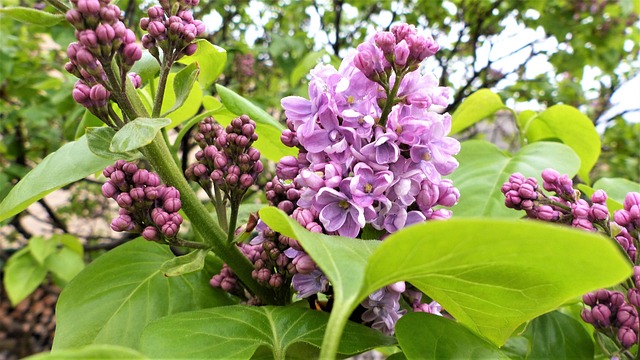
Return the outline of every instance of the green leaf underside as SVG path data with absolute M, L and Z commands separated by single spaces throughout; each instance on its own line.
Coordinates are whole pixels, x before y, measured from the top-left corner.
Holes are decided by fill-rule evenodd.
M 173 89 L 175 98 L 175 102 L 171 108 L 164 114 L 166 115 L 176 110 L 183 105 L 189 96 L 199 74 L 200 70 L 197 63 L 192 63 L 178 72 L 173 79 Z
M 455 134 L 480 121 L 488 117 L 498 111 L 506 108 L 499 96 L 488 89 L 480 89 L 469 96 L 462 102 L 452 116 L 452 124 L 450 134 Z
M 368 292 L 400 280 L 409 281 L 439 303 L 456 319 L 497 345 L 502 345 L 519 325 L 590 291 L 619 283 L 631 274 L 631 266 L 616 244 L 609 239 L 583 231 L 540 222 L 502 219 L 452 219 L 447 221 L 432 221 L 405 229 L 389 236 L 369 259 L 364 288 Z
M 64 350 L 38 354 L 25 358 L 25 360 L 58 360 L 77 359 L 81 360 L 92 359 L 146 359 L 146 357 L 140 353 L 132 349 L 120 346 L 100 344 L 94 344 L 76 349 Z
M 239 115 L 246 114 L 259 125 L 260 124 L 268 124 L 280 130 L 284 130 L 285 128 L 282 124 L 278 123 L 271 115 L 245 98 L 231 90 L 221 85 L 217 84 L 216 89 L 223 103 L 231 112 Z
M 225 49 L 212 44 L 208 41 L 204 39 L 196 39 L 197 49 L 193 55 L 183 57 L 177 62 L 187 65 L 194 63 L 198 63 L 201 71 L 198 77 L 198 81 L 202 87 L 205 89 L 211 86 L 215 80 L 219 77 L 223 70 L 227 59 L 227 53 Z
M 118 153 L 124 153 L 138 149 L 151 143 L 159 131 L 164 127 L 171 124 L 171 120 L 166 118 L 138 118 L 128 123 L 115 133 L 112 139 L 109 150 Z
M 89 150 L 86 137 L 82 136 L 77 140 L 65 144 L 55 152 L 50 154 L 20 181 L 3 200 L 0 204 L 0 221 L 19 213 L 31 204 L 42 198 L 49 193 L 63 186 L 97 172 L 112 163 L 111 160 L 96 156 Z
M 124 153 L 119 153 L 110 151 L 109 148 L 116 131 L 109 127 L 91 127 L 86 129 L 86 134 L 90 151 L 94 153 L 94 154 L 103 158 L 110 159 L 114 162 L 117 160 L 122 159 L 129 161 L 135 160 L 140 158 L 144 155 L 136 150 Z
M 205 264 L 205 260 L 208 250 L 195 250 L 187 254 L 173 258 L 163 263 L 160 269 L 164 274 L 166 276 L 170 277 L 177 276 L 198 271 L 203 269 Z
M 532 359 L 594 359 L 594 343 L 589 333 L 582 324 L 575 319 L 558 311 L 554 311 L 543 315 L 533 320 L 522 335 L 530 341 L 530 351 L 527 358 Z
M 601 142 L 600 137 L 590 119 L 575 108 L 567 105 L 560 104 L 551 107 L 541 113 L 530 122 L 525 135 L 530 142 L 535 142 L 547 139 L 557 138 L 573 149 L 580 159 L 581 163 L 578 174 L 582 180 L 589 184 L 589 172 L 593 167 L 599 157 L 601 149 Z
M 462 142 L 461 151 L 457 156 L 460 166 L 449 176 L 461 194 L 459 202 L 453 209 L 455 216 L 472 217 L 484 216 L 497 217 L 518 218 L 523 216 L 523 212 L 507 208 L 504 204 L 504 196 L 500 189 L 512 173 L 519 172 L 528 177 L 534 177 L 540 180 L 542 171 L 547 168 L 554 168 L 562 174 L 567 174 L 571 177 L 578 171 L 580 162 L 578 158 L 568 146 L 559 143 L 545 142 L 534 143 L 526 146 L 512 156 L 502 151 L 494 144 L 481 140 L 471 140 Z
M 60 14 L 54 14 L 43 11 L 25 7 L 9 7 L 0 8 L 0 13 L 8 16 L 16 20 L 24 23 L 45 26 L 53 26 L 64 20 L 64 15 Z
M 28 248 L 33 258 L 41 265 L 43 265 L 47 257 L 55 251 L 57 245 L 56 241 L 47 240 L 39 236 L 30 238 L 28 244 Z
M 208 307 L 233 304 L 230 298 L 223 292 L 212 288 L 208 283 L 209 277 L 202 272 L 169 278 L 164 276 L 160 269 L 161 265 L 174 256 L 167 247 L 141 239 L 137 239 L 120 246 L 95 260 L 73 279 L 61 293 L 57 306 L 57 326 L 53 349 L 58 350 L 69 349 L 91 344 L 115 344 L 135 348 L 146 324 L 156 319 L 175 313 Z
M 285 356 L 296 358 L 310 358 L 317 357 L 317 353 L 298 353 L 290 350 L 292 345 L 301 342 L 311 344 L 316 350 L 320 347 L 329 315 L 324 312 L 297 307 L 281 307 L 267 306 L 257 307 L 238 305 L 187 312 L 162 318 L 148 325 L 142 336 L 140 348 L 143 353 L 152 358 L 218 358 L 249 359 L 261 346 L 268 347 L 273 358 L 281 359 Z M 395 340 L 365 326 L 349 322 L 338 353 L 345 355 L 352 355 L 378 346 L 393 345 Z M 307 347 L 306 351 L 314 350 Z
M 461 218 L 444 221 L 431 221 L 409 227 L 391 235 L 382 242 L 324 236 L 310 233 L 277 209 L 265 208 L 260 211 L 261 218 L 273 229 L 298 240 L 331 281 L 336 291 L 336 302 L 333 309 L 347 317 L 361 300 L 381 287 L 399 281 L 408 281 L 437 301 L 458 321 L 497 345 L 502 345 L 519 325 L 559 306 L 589 291 L 617 284 L 631 274 L 631 267 L 616 244 L 606 238 L 582 231 L 539 222 L 504 219 L 483 219 Z M 343 299 L 337 298 L 341 291 L 345 294 Z
M 395 329 L 398 342 L 407 358 L 414 359 L 509 359 L 497 347 L 453 320 L 427 313 L 408 313 L 397 322 Z

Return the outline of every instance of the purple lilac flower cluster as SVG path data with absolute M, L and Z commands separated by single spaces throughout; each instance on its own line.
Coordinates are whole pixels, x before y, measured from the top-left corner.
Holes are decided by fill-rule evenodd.
M 70 62 L 65 65 L 66 70 L 80 79 L 76 83 L 73 93 L 74 100 L 90 110 L 100 118 L 104 118 L 106 107 L 111 93 L 118 85 L 110 83 L 104 69 L 110 67 L 115 58 L 124 77 L 133 64 L 142 57 L 142 52 L 136 43 L 136 35 L 121 22 L 121 10 L 114 4 L 110 4 L 110 0 L 72 0 L 73 8 L 67 12 L 66 18 L 75 28 L 75 36 L 78 41 L 70 44 L 67 50 Z M 141 86 L 141 78 L 133 72 L 128 74 L 135 87 Z
M 417 71 L 422 60 L 436 53 L 438 46 L 432 38 L 418 35 L 414 26 L 403 24 L 392 27 L 391 31 L 378 33 L 345 59 L 339 69 L 320 64 L 310 72 L 309 100 L 293 95 L 282 100 L 288 127 L 280 138 L 285 145 L 299 148 L 298 156 L 286 156 L 277 163 L 275 179 L 267 185 L 267 197 L 272 205 L 279 207 L 310 231 L 356 238 L 365 226 L 375 229 L 383 236 L 410 225 L 432 219 L 445 219 L 451 217 L 451 212 L 438 206 L 453 206 L 458 202 L 459 193 L 450 180 L 442 179 L 459 165 L 453 156 L 459 151 L 459 141 L 446 136 L 450 130 L 451 116 L 435 112 L 436 107 L 446 107 L 450 90 L 439 86 L 435 76 Z M 295 241 L 275 234 L 265 226 L 259 226 L 260 234 L 251 242 L 269 249 L 275 245 L 290 260 L 286 274 L 292 277 L 292 284 L 299 297 L 312 297 L 319 292 L 326 293 L 331 291 L 327 278 Z M 379 290 L 361 304 L 366 308 L 362 320 L 385 333 L 392 333 L 398 318 L 404 313 L 399 304 L 406 285 L 403 281 Z M 437 313 L 440 309 L 423 305 L 414 295 L 415 309 Z
M 185 172 L 186 178 L 198 182 L 206 191 L 213 183 L 233 201 L 239 201 L 249 188 L 255 183 L 258 176 L 263 170 L 263 165 L 260 159 L 260 152 L 251 145 L 257 140 L 258 136 L 255 132 L 256 124 L 246 114 L 232 120 L 226 128 L 216 123 L 210 116 L 199 123 L 199 132 L 193 137 L 201 149 L 195 153 L 197 162 L 189 166 Z
M 203 22 L 199 20 L 195 20 L 190 9 L 198 4 L 200 0 L 184 0 L 174 1 L 162 0 L 159 5 L 152 6 L 147 10 L 148 18 L 142 18 L 140 22 L 140 27 L 149 33 L 143 36 L 142 41 L 143 47 L 147 49 L 160 61 L 158 48 L 162 50 L 163 54 L 172 62 L 177 60 L 185 55 L 189 56 L 194 54 L 197 48 L 194 40 L 205 32 L 205 26 Z
M 134 163 L 118 160 L 115 164 L 104 169 L 103 174 L 108 180 L 102 187 L 102 192 L 105 197 L 114 199 L 120 207 L 119 216 L 112 221 L 111 228 L 117 232 L 127 231 L 141 233 L 144 238 L 151 241 L 164 242 L 175 238 L 183 221 L 178 212 L 181 208 L 180 194 L 177 189 L 160 184 L 160 179 L 158 175 L 145 169 L 141 169 Z

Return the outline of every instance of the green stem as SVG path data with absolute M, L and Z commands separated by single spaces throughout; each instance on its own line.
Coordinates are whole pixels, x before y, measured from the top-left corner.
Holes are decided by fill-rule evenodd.
M 235 235 L 236 225 L 237 221 L 240 202 L 243 196 L 241 194 L 231 201 L 231 209 L 228 228 L 227 231 L 228 235 L 227 240 L 228 243 L 232 243 L 234 239 Z
M 235 244 L 226 242 L 226 234 L 211 217 L 206 208 L 198 198 L 189 185 L 178 167 L 173 161 L 169 149 L 159 133 L 152 143 L 142 148 L 144 154 L 164 181 L 169 185 L 175 187 L 181 194 L 182 209 L 190 220 L 192 225 L 202 234 L 213 251 L 228 264 L 243 284 L 266 304 L 277 304 L 278 302 L 275 292 L 258 284 L 256 280 L 252 278 L 251 273 L 254 267 L 242 253 Z
M 133 120 L 142 115 L 138 114 L 126 95 L 118 90 L 121 86 L 119 79 L 113 71 L 111 64 L 103 64 L 103 68 L 108 80 L 111 87 L 111 96 L 113 96 L 123 112 L 129 120 Z
M 319 357 L 321 359 L 335 359 L 342 334 L 349 316 L 349 308 L 345 306 L 333 308 L 328 322 L 326 328 Z
M 396 73 L 396 76 L 393 88 L 386 93 L 387 97 L 386 101 L 385 106 L 381 114 L 379 123 L 383 126 L 386 125 L 387 118 L 392 109 L 392 108 L 395 103 L 395 98 L 397 94 L 402 80 L 405 73 L 400 73 Z
M 158 88 L 155 97 L 154 104 L 152 112 L 152 118 L 159 118 L 161 109 L 167 81 L 171 68 L 173 61 L 170 57 L 165 57 L 165 62 L 163 67 L 161 73 L 158 84 Z
M 226 204 L 220 190 L 216 184 L 213 184 L 215 197 L 214 205 L 216 210 L 216 214 L 218 219 L 218 222 L 224 231 L 227 232 L 228 230 L 228 225 L 226 209 Z

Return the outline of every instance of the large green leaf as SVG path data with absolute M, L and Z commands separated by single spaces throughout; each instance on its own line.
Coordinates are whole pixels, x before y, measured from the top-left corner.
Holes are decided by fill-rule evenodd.
M 539 179 L 543 170 L 547 168 L 553 168 L 563 174 L 567 174 L 571 177 L 577 172 L 580 162 L 578 158 L 568 146 L 559 143 L 545 142 L 536 143 L 525 146 L 513 156 L 500 150 L 494 145 L 484 140 L 470 140 L 462 142 L 461 150 L 457 157 L 460 163 L 459 167 L 450 177 L 461 194 L 459 202 L 453 209 L 455 216 L 521 217 L 523 213 L 504 207 L 504 197 L 500 190 L 503 183 L 507 181 L 510 175 L 515 172 L 519 172 L 528 177 L 535 177 Z
M 61 293 L 56 309 L 57 321 L 56 336 L 54 340 L 54 350 L 68 349 L 91 344 L 112 344 L 135 347 L 145 326 L 151 321 L 171 314 L 208 307 L 232 304 L 230 298 L 221 291 L 212 288 L 208 283 L 209 279 L 203 272 L 167 278 L 160 269 L 161 265 L 174 256 L 168 248 L 142 239 L 138 239 L 120 246 L 95 260 L 73 279 Z
M 572 148 L 579 157 L 581 162 L 580 168 L 577 175 L 589 185 L 589 173 L 599 157 L 601 148 L 601 142 L 600 137 L 590 119 L 575 108 L 567 105 L 560 104 L 551 107 L 532 119 L 525 130 L 525 136 L 531 142 L 541 141 L 547 139 L 558 139 Z
M 12 305 L 16 305 L 28 296 L 42 283 L 46 276 L 47 270 L 43 265 L 39 264 L 37 260 L 32 255 L 29 248 L 25 247 L 11 256 L 3 268 L 4 274 L 3 284 Z
M 62 14 L 54 14 L 39 10 L 33 9 L 34 8 L 8 6 L 6 7 L 0 8 L 0 14 L 4 14 L 18 21 L 25 23 L 43 26 L 52 26 L 57 24 L 65 18 Z
M 212 85 L 224 69 L 227 57 L 226 50 L 211 43 L 205 39 L 200 39 L 196 41 L 197 49 L 194 55 L 182 57 L 178 62 L 186 65 L 197 62 L 201 70 L 198 80 L 201 86 L 205 89 Z
M 592 337 L 582 324 L 575 319 L 558 311 L 554 311 L 543 315 L 533 320 L 522 335 L 529 340 L 530 346 L 530 351 L 527 356 L 528 359 L 593 359 L 594 355 L 594 343 Z
M 76 359 L 80 360 L 93 359 L 147 359 L 142 354 L 132 349 L 120 346 L 100 344 L 94 344 L 75 349 L 71 349 L 38 354 L 25 358 L 25 360 L 61 360 Z
M 504 109 L 508 109 L 497 94 L 488 89 L 480 89 L 469 96 L 461 103 L 452 116 L 451 134 L 454 134 L 488 117 L 498 111 Z
M 630 275 L 631 267 L 615 243 L 600 236 L 570 228 L 539 222 L 508 219 L 474 219 L 462 218 L 445 221 L 432 221 L 412 226 L 390 235 L 378 246 L 371 246 L 372 242 L 337 237 L 328 239 L 310 233 L 281 211 L 273 208 L 265 208 L 260 211 L 261 218 L 273 229 L 297 240 L 332 281 L 336 294 L 329 327 L 333 330 L 325 335 L 326 356 L 332 356 L 347 318 L 360 301 L 379 288 L 398 281 L 409 281 L 439 303 L 459 322 L 497 345 L 502 345 L 519 325 L 559 306 L 587 292 L 618 283 Z M 339 292 L 345 293 L 339 298 Z
M 256 132 L 260 138 L 255 142 L 254 146 L 259 149 L 263 156 L 275 162 L 279 161 L 282 157 L 290 155 L 295 156 L 297 151 L 296 149 L 287 147 L 280 141 L 280 136 L 285 127 L 274 119 L 269 114 L 240 95 L 225 87 L 217 84 L 216 88 L 224 106 L 232 113 L 238 115 L 246 114 L 257 123 Z M 226 125 L 226 123 L 214 116 L 219 123 Z
M 497 347 L 461 325 L 452 320 L 440 316 L 424 313 L 409 313 L 398 321 L 395 329 L 398 341 L 405 355 L 411 359 L 509 359 Z
M 88 149 L 87 140 L 84 136 L 77 140 L 64 145 L 55 152 L 49 155 L 20 181 L 3 200 L 0 204 L 0 221 L 19 213 L 31 204 L 42 198 L 49 193 L 61 187 L 97 172 L 112 163 L 112 161 L 95 155 Z
M 176 74 L 173 80 L 173 89 L 175 98 L 175 102 L 171 108 L 162 116 L 165 116 L 175 111 L 183 105 L 191 93 L 200 70 L 197 63 L 191 63 Z
M 151 358 L 200 358 L 249 359 L 261 347 L 266 347 L 260 354 L 266 357 L 277 359 L 290 358 L 316 358 L 327 324 L 329 313 L 292 306 L 286 307 L 263 306 L 257 307 L 238 305 L 187 312 L 162 318 L 149 324 L 143 333 L 139 350 Z M 342 355 L 352 355 L 375 347 L 395 344 L 395 340 L 365 326 L 354 323 L 348 323 L 338 352 Z M 302 347 L 304 352 L 300 352 L 295 344 L 301 342 L 313 345 L 313 347 Z
M 124 126 L 113 135 L 109 149 L 109 151 L 117 153 L 124 153 L 136 150 L 151 143 L 160 130 L 171 123 L 171 120 L 166 118 L 137 118 Z

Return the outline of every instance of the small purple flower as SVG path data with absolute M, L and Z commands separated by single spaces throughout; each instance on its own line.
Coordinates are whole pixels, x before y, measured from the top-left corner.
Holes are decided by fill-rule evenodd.
M 325 187 L 319 190 L 316 196 L 314 207 L 319 211 L 319 218 L 326 230 L 330 232 L 336 231 L 342 236 L 355 238 L 359 233 L 365 224 L 364 209 L 357 205 L 343 193 L 339 192 L 334 189 Z
M 364 208 L 372 205 L 375 200 L 380 200 L 384 195 L 384 193 L 394 179 L 393 174 L 389 171 L 381 171 L 375 172 L 368 166 L 364 163 L 358 163 L 354 168 L 354 175 L 351 179 L 350 184 L 350 188 L 354 203 Z
M 292 281 L 292 285 L 294 290 L 298 292 L 298 298 L 305 298 L 312 295 L 317 293 L 326 291 L 328 287 L 329 283 L 327 277 L 319 270 L 317 269 L 308 274 L 304 274 L 298 273 L 293 276 Z

